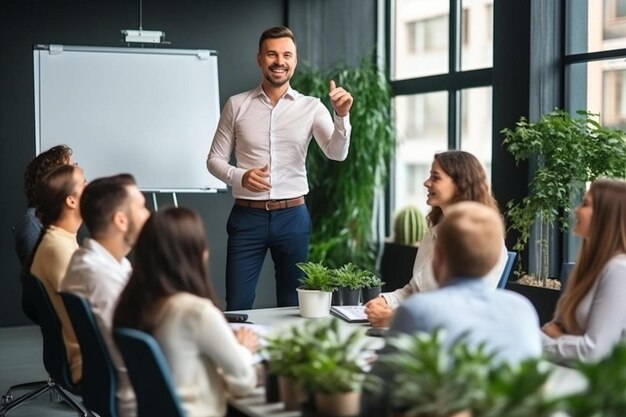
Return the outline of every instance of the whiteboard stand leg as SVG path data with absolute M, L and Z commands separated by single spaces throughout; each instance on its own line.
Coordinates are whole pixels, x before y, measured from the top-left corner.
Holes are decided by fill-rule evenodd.
M 177 194 L 174 191 L 172 194 L 172 198 L 174 206 L 174 207 L 178 208 Z
M 153 207 L 155 212 L 158 211 L 158 203 L 157 201 L 156 192 L 154 192 L 152 193 L 152 197 Z

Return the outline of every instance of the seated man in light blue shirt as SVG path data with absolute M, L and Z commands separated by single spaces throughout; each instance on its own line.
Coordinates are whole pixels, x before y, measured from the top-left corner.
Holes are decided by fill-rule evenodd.
M 488 349 L 497 352 L 499 359 L 516 362 L 523 359 L 541 354 L 540 334 L 537 330 L 538 318 L 535 310 L 527 299 L 515 293 L 504 290 L 495 290 L 487 286 L 481 278 L 490 271 L 499 259 L 504 231 L 504 227 L 500 214 L 494 210 L 476 202 L 462 202 L 451 207 L 440 226 L 432 262 L 433 272 L 441 288 L 435 291 L 415 294 L 400 306 L 390 327 L 390 332 L 414 333 L 418 331 L 431 332 L 438 328 L 444 328 L 448 342 L 452 342 L 464 333 L 468 332 L 468 342 L 477 345 L 484 341 Z
M 466 342 L 474 346 L 485 343 L 487 351 L 494 352 L 499 360 L 515 363 L 527 358 L 540 356 L 542 351 L 536 311 L 527 299 L 515 293 L 505 290 L 495 290 L 487 285 L 481 278 L 493 268 L 500 257 L 504 228 L 500 213 L 493 209 L 475 202 L 463 202 L 451 206 L 439 226 L 432 262 L 433 271 L 440 288 L 431 292 L 417 293 L 409 298 L 398 308 L 389 330 L 389 334 L 425 332 L 431 333 L 437 329 L 443 329 L 445 336 L 444 344 L 449 345 L 466 333 Z M 375 364 L 373 373 L 381 375 L 385 372 L 379 364 Z M 372 411 L 372 407 L 383 404 L 364 404 L 365 410 Z M 384 348 L 380 355 L 384 355 L 388 348 Z

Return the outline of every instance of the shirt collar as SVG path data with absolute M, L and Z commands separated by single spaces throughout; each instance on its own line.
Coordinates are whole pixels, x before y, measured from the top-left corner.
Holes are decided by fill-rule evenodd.
M 466 287 L 474 289 L 478 289 L 483 287 L 486 285 L 483 278 L 469 277 L 452 277 L 440 287 L 446 287 L 459 286 Z
M 122 258 L 121 262 L 118 262 L 116 258 L 104 247 L 100 243 L 95 240 L 91 238 L 85 238 L 83 241 L 83 247 L 97 254 L 101 257 L 107 259 L 109 263 L 120 265 L 125 268 L 129 262 L 126 257 Z
M 266 97 L 264 98 L 269 101 L 269 98 L 265 93 L 262 88 L 262 84 L 260 84 L 253 90 L 252 95 L 255 99 L 256 98 L 260 96 Z M 293 100 L 297 99 L 299 95 L 299 93 L 290 86 L 283 96 L 283 98 L 287 98 Z

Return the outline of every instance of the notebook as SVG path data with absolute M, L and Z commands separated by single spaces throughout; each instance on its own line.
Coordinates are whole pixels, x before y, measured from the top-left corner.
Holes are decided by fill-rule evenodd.
M 336 316 L 350 323 L 364 323 L 368 322 L 367 316 L 364 310 L 365 306 L 331 306 L 331 313 Z

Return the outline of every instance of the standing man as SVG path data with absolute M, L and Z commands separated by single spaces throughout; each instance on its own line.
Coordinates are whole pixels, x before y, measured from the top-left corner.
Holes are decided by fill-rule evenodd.
M 296 46 L 294 36 L 290 29 L 282 26 L 268 29 L 260 37 L 257 60 L 262 76 L 261 84 L 255 89 L 230 97 L 223 109 L 207 161 L 207 167 L 212 174 L 232 187 L 235 202 L 227 224 L 227 230 L 229 235 L 226 274 L 226 301 L 228 310 L 250 309 L 255 299 L 256 285 L 268 247 L 275 265 L 277 306 L 297 305 L 296 287 L 302 274 L 295 264 L 307 260 L 311 222 L 304 198 L 309 191 L 305 165 L 308 146 L 312 136 L 329 159 L 341 161 L 348 156 L 350 131 L 349 113 L 353 100 L 350 94 L 331 80 L 329 84 L 329 96 L 334 110 L 332 117 L 319 99 L 302 95 L 291 88 L 289 83 L 297 65 Z M 234 150 L 237 165 L 230 165 L 230 159 Z
M 135 397 L 122 359 L 113 340 L 112 333 L 112 320 L 114 310 L 120 295 L 127 283 L 132 269 L 129 261 L 126 257 L 136 242 L 139 233 L 150 213 L 145 205 L 145 198 L 137 186 L 134 178 L 129 174 L 121 174 L 97 179 L 87 185 L 80 200 L 80 210 L 91 237 L 84 240 L 83 246 L 73 254 L 64 279 L 61 285 L 61 290 L 86 298 L 90 303 L 101 334 L 107 346 L 118 375 L 118 388 L 117 393 L 119 416 L 124 417 L 132 417 L 136 415 Z

